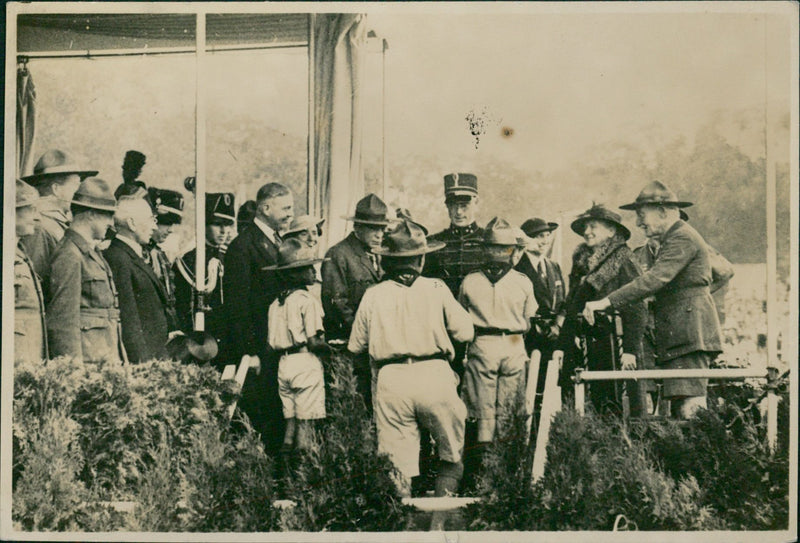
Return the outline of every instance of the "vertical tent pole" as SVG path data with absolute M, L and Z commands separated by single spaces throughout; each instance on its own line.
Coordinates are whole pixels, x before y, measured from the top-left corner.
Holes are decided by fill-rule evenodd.
M 382 44 L 381 67 L 382 72 L 381 105 L 382 123 L 381 127 L 382 133 L 382 198 L 385 202 L 387 198 L 388 178 L 388 163 L 386 155 L 386 68 L 385 64 L 386 60 L 386 51 L 388 48 L 388 43 L 386 39 L 382 37 Z
M 766 291 L 767 309 L 767 367 L 777 364 L 777 295 L 776 281 L 777 277 L 776 222 L 776 167 L 775 162 L 772 158 L 772 142 L 770 126 L 770 116 L 768 74 L 769 47 L 767 15 L 764 16 L 764 122 L 766 202 L 766 222 L 767 246 L 766 257 L 767 279 Z
M 203 307 L 203 289 L 206 283 L 205 270 L 205 208 L 206 178 L 206 110 L 205 106 L 206 92 L 206 66 L 205 57 L 206 23 L 205 12 L 199 11 L 196 15 L 196 84 L 195 127 L 195 166 L 196 170 L 195 197 L 196 211 L 195 215 L 196 239 L 195 275 L 197 288 L 197 303 L 194 324 L 195 331 L 201 332 L 205 331 Z
M 318 217 L 320 212 L 317 208 L 316 181 L 316 140 L 315 95 L 315 22 L 316 14 L 312 13 L 308 15 L 308 124 L 307 147 L 307 214 Z

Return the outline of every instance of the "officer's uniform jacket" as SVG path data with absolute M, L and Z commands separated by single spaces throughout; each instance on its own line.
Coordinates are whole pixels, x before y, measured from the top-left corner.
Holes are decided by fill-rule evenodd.
M 204 295 L 204 302 L 207 308 L 205 315 L 205 330 L 218 340 L 224 338 L 225 328 L 225 317 L 222 311 L 222 307 L 225 300 L 225 278 L 223 262 L 225 253 L 221 251 L 214 245 L 206 244 L 205 258 L 206 262 L 206 284 L 215 283 L 215 287 L 211 292 Z M 176 260 L 171 272 L 175 279 L 175 307 L 180 329 L 186 332 L 193 330 L 193 319 L 195 311 L 193 295 L 196 281 L 195 276 L 196 249 L 192 249 Z M 208 266 L 211 259 L 216 259 L 220 264 L 216 266 Z M 216 277 L 210 277 L 211 272 L 215 273 Z
M 49 265 L 56 248 L 62 239 L 70 223 L 68 216 L 59 208 L 53 196 L 41 198 L 37 203 L 37 209 L 39 213 L 39 219 L 32 234 L 22 237 L 22 243 L 26 252 L 32 263 L 36 272 L 45 284 L 49 274 Z
M 358 307 L 364 294 L 369 287 L 380 281 L 382 274 L 379 264 L 376 268 L 366 246 L 352 231 L 346 238 L 328 250 L 321 268 L 322 281 L 321 298 L 324 311 L 324 326 L 327 339 L 348 339 Z
M 422 275 L 441 279 L 445 282 L 453 295 L 457 297 L 463 278 L 468 274 L 478 270 L 483 262 L 483 249 L 482 240 L 484 232 L 475 222 L 465 227 L 452 226 L 442 231 L 428 237 L 429 243 L 433 241 L 445 242 L 446 246 L 440 250 L 426 255 L 425 264 Z
M 64 355 L 77 357 L 86 362 L 111 362 L 128 361 L 121 340 L 119 306 L 112 272 L 105 259 L 78 232 L 68 229 L 53 256 L 49 285 L 50 299 L 47 305 L 47 330 L 51 357 Z
M 14 333 L 15 361 L 38 361 L 48 358 L 44 300 L 40 283 L 32 263 L 25 253 L 23 247 L 19 243 L 15 249 L 14 268 L 14 292 L 15 296 Z
M 716 310 L 709 288 L 712 283 L 711 267 L 706 242 L 688 223 L 678 219 L 662 237 L 660 248 L 649 270 L 626 285 L 607 295 L 614 309 L 653 296 L 656 344 L 656 363 L 660 364 L 696 351 L 721 352 L 720 328 Z
M 170 328 L 166 309 L 167 297 L 163 286 L 151 267 L 127 243 L 115 237 L 103 253 L 112 271 L 118 293 L 123 342 L 129 359 L 132 363 L 144 362 L 156 358 L 167 358 L 166 345 Z
M 156 244 L 154 244 L 145 249 L 149 254 L 150 264 L 163 286 L 167 299 L 166 308 L 170 330 L 182 329 L 178 320 L 176 310 L 176 296 L 175 273 L 164 250 Z

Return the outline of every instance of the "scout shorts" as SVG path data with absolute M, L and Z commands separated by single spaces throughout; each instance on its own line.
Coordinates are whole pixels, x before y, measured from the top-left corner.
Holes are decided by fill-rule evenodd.
M 305 352 L 281 356 L 278 371 L 278 381 L 279 393 L 282 404 L 284 418 L 296 418 L 302 420 L 320 419 L 326 417 L 325 402 L 325 393 L 323 367 L 320 361 L 314 354 Z

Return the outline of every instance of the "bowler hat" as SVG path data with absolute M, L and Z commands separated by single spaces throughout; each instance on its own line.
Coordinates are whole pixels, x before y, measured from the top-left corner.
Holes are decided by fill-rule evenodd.
M 218 343 L 215 338 L 206 332 L 193 331 L 186 334 L 179 334 L 170 339 L 166 346 L 168 356 L 172 359 L 186 363 L 197 360 L 203 362 L 208 361 L 216 357 L 219 351 Z
M 355 215 L 351 217 L 342 217 L 353 222 L 378 226 L 388 226 L 391 222 L 387 217 L 388 210 L 386 205 L 375 193 L 370 193 L 359 201 L 356 206 Z
M 374 254 L 378 255 L 396 257 L 409 257 L 422 255 L 436 251 L 445 247 L 445 242 L 427 240 L 426 231 L 421 225 L 409 219 L 402 219 L 400 223 L 391 231 L 384 235 L 382 247 L 371 250 Z
M 180 224 L 182 220 L 184 204 L 184 199 L 181 193 L 173 190 L 150 187 L 148 190 L 149 198 L 156 212 L 158 224 L 167 225 Z
M 20 179 L 16 179 L 15 187 L 16 193 L 16 208 L 26 207 L 35 204 L 39 199 L 39 192 L 31 186 Z
M 674 206 L 679 208 L 692 206 L 692 202 L 683 201 L 679 201 L 674 193 L 665 185 L 658 181 L 653 181 L 644 187 L 634 202 L 620 206 L 620 209 L 631 210 L 635 210 L 645 205 L 665 205 Z
M 461 197 L 474 197 L 478 195 L 477 182 L 477 178 L 474 174 L 466 173 L 452 173 L 444 176 L 444 190 L 446 202 L 450 202 Z
M 571 229 L 576 233 L 581 236 L 583 235 L 585 228 L 587 222 L 591 220 L 599 220 L 614 225 L 622 234 L 625 240 L 629 239 L 631 235 L 630 230 L 622 224 L 620 215 L 601 204 L 594 204 L 591 208 L 577 217 L 571 224 Z
M 289 236 L 289 235 L 309 230 L 318 230 L 326 220 L 324 219 L 320 219 L 307 215 L 303 215 L 294 217 L 288 230 L 283 233 L 283 237 Z
M 235 199 L 233 193 L 206 193 L 206 224 L 215 224 L 232 225 L 235 221 Z
M 22 180 L 34 186 L 39 184 L 48 178 L 59 175 L 79 175 L 82 180 L 88 177 L 97 175 L 98 171 L 81 169 L 72 162 L 72 158 L 65 152 L 57 149 L 53 149 L 45 152 L 39 159 L 34 167 L 33 174 L 28 176 L 22 177 Z
M 73 196 L 71 203 L 86 208 L 101 210 L 103 211 L 114 212 L 116 208 L 116 200 L 108 184 L 105 180 L 95 177 L 90 177 L 83 180 Z
M 537 217 L 525 221 L 521 226 L 522 231 L 529 237 L 534 237 L 542 232 L 551 232 L 558 228 L 558 223 L 547 222 L 542 219 Z
M 268 266 L 261 268 L 264 270 L 281 270 L 290 269 L 313 265 L 324 260 L 318 256 L 316 247 L 311 247 L 294 238 L 290 238 L 282 241 L 278 251 L 278 261 L 276 265 Z
M 519 241 L 513 227 L 504 219 L 495 216 L 486 226 L 483 238 L 483 244 L 488 245 L 515 246 L 519 245 Z

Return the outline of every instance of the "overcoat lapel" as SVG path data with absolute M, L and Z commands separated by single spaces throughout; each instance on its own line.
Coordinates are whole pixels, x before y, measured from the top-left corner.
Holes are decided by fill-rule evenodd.
M 158 278 L 151 266 L 144 262 L 144 260 L 136 254 L 134 250 L 124 242 L 114 239 L 112 242 L 123 249 L 130 256 L 131 262 L 149 278 L 154 285 L 162 302 L 166 302 L 167 298 L 166 292 L 162 283 Z

